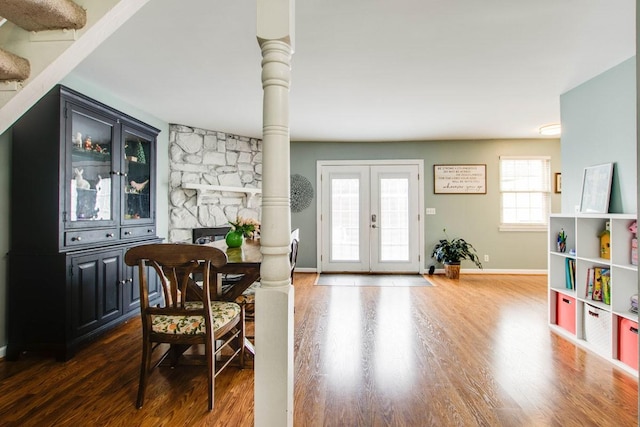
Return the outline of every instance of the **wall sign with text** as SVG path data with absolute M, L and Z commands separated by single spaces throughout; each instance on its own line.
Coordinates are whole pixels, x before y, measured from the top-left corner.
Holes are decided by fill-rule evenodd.
M 465 164 L 463 165 L 434 165 L 434 194 L 486 194 L 486 165 L 482 164 Z

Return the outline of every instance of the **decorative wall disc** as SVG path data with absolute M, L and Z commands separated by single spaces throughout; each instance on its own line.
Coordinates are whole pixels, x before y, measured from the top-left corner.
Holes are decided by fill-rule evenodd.
M 299 174 L 295 174 L 290 176 L 290 184 L 291 212 L 299 212 L 307 208 L 310 204 L 314 196 L 314 190 L 309 180 L 305 177 Z

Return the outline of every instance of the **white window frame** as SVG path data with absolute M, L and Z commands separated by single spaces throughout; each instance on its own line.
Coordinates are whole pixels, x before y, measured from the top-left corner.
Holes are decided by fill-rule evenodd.
M 500 197 L 500 231 L 547 231 L 548 225 L 548 220 L 551 209 L 551 160 L 550 156 L 500 156 L 499 161 Z M 509 161 L 512 160 L 544 160 L 544 181 L 541 189 L 519 190 L 514 191 L 512 190 L 507 191 L 504 187 L 505 183 L 503 175 L 503 161 Z M 508 223 L 504 221 L 504 195 L 507 193 L 540 193 L 543 197 L 544 205 L 542 215 L 542 222 L 526 222 Z

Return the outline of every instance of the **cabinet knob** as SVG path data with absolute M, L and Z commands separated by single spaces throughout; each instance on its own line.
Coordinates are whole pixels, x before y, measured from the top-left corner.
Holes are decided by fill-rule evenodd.
M 114 237 L 114 233 L 110 233 L 106 234 L 107 239 L 108 238 L 110 238 Z
M 130 231 L 126 231 L 125 230 L 124 235 L 130 235 L 133 233 Z
M 79 236 L 75 237 L 73 237 L 72 236 L 71 241 L 81 241 L 81 237 Z
M 154 229 L 148 229 L 147 232 L 149 233 L 153 233 L 154 231 Z

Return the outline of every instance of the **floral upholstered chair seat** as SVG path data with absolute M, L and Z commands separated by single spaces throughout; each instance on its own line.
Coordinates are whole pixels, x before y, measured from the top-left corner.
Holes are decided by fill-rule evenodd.
M 256 289 L 261 286 L 260 282 L 255 282 L 244 291 L 240 296 L 236 298 L 235 302 L 238 304 L 255 304 L 255 297 Z
M 194 315 L 180 316 L 156 315 L 152 316 L 152 331 L 157 333 L 176 334 L 206 334 L 204 319 L 202 315 Z M 239 315 L 241 309 L 239 305 L 233 302 L 211 301 L 211 307 L 213 326 L 214 330 L 219 329 L 226 324 L 232 319 Z M 184 307 L 188 310 L 201 310 L 203 306 L 202 302 L 186 302 Z

